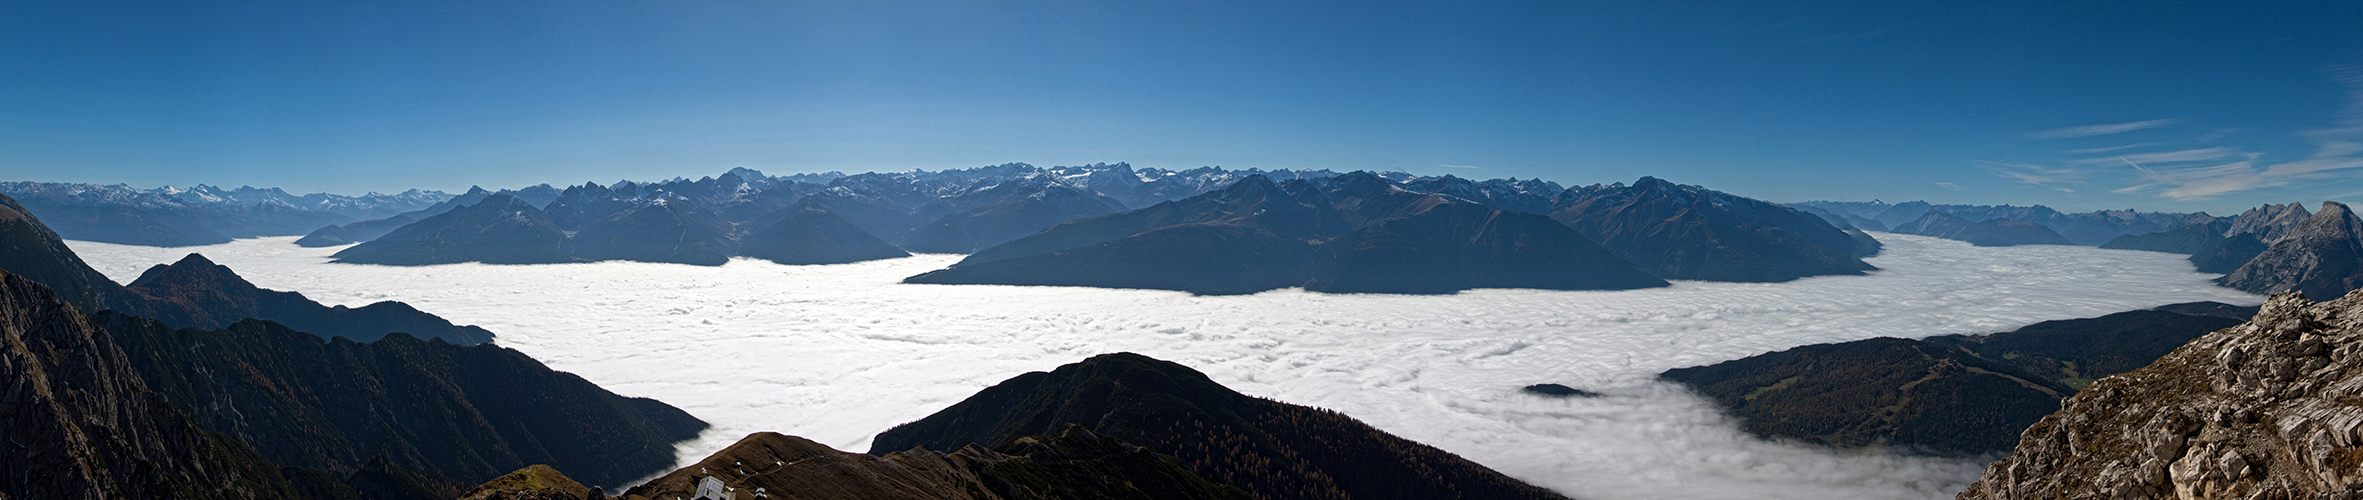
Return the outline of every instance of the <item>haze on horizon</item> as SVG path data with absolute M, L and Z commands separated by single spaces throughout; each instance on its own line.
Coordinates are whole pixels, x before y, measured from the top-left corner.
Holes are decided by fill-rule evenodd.
M 234 4 L 104 1 L 0 4 L 0 180 L 274 187 L 343 193 L 703 177 L 741 166 L 773 173 L 964 168 L 1009 162 L 1060 165 L 1124 161 L 1141 167 L 1390 170 L 1481 178 L 1538 177 L 1573 185 L 1627 181 L 1648 175 L 1774 201 L 1879 199 L 2230 214 L 2259 204 L 2354 198 L 2363 192 L 2363 4 L 2351 2 L 2179 5 L 2006 2 L 1957 6 L 1825 1 L 1805 5 L 1518 2 L 1482 6 L 1327 2 L 1104 5 L 1092 2 L 265 2 Z

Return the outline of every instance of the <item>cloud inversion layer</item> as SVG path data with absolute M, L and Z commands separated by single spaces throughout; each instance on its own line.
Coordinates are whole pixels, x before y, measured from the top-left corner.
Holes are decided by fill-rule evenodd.
M 1712 498 L 1948 498 L 1978 475 L 1982 462 L 1824 449 L 1759 440 L 1741 432 L 1706 401 L 1652 377 L 1665 369 L 1713 363 L 1801 345 L 1876 337 L 1998 332 L 2042 320 L 2077 318 L 2185 301 L 2261 302 L 2256 296 L 2213 286 L 2178 255 L 2065 246 L 1975 247 L 1956 241 L 1879 233 L 1887 249 L 1869 262 L 1884 269 L 1865 277 L 1821 277 L 1776 284 L 1679 282 L 1668 288 L 1612 292 L 1477 290 L 1449 296 L 1323 295 L 1288 289 L 1247 296 L 1195 297 L 1176 292 L 1043 287 L 903 285 L 900 278 L 947 265 L 959 256 L 934 255 L 842 265 L 793 267 L 742 259 L 717 268 L 647 263 L 393 267 L 325 264 L 336 248 L 304 249 L 280 237 L 171 250 L 73 241 L 72 248 L 109 276 L 125 281 L 150 265 L 197 251 L 270 289 L 296 290 L 324 303 L 353 305 L 389 299 L 499 334 L 497 342 L 626 395 L 658 398 L 716 425 L 680 453 L 698 459 L 753 431 L 783 431 L 844 449 L 865 450 L 875 432 L 940 410 L 993 383 L 1107 352 L 1132 351 L 1188 365 L 1243 393 L 1341 411 L 1394 434 L 1443 448 L 1518 478 L 1585 499 Z M 1520 393 L 1518 387 L 1547 381 L 1607 394 L 1600 398 L 1549 399 Z

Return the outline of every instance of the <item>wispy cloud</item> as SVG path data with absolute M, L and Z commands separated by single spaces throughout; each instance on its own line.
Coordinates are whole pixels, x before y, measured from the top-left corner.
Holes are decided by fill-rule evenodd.
M 2209 200 L 2221 195 L 2239 191 L 2285 185 L 2288 179 L 2268 176 L 2258 171 L 2253 160 L 2204 167 L 2166 168 L 2153 169 L 2129 161 L 2125 164 L 2136 170 L 2144 183 L 2111 191 L 2120 194 L 2132 194 L 2154 191 L 2160 196 L 2179 201 Z
M 2329 68 L 2336 82 L 2347 89 L 2348 104 L 2334 115 L 2332 127 L 2303 131 L 2297 135 L 2315 144 L 2315 151 L 2304 159 L 2274 163 L 2263 162 L 2264 154 L 2227 147 L 2213 147 L 2162 152 L 2124 155 L 2078 160 L 2074 163 L 2097 165 L 2120 163 L 2134 170 L 2139 183 L 2113 190 L 2121 194 L 2148 193 L 2179 201 L 2206 200 L 2241 191 L 2322 182 L 2352 175 L 2363 168 L 2363 66 L 2344 66 Z M 2212 142 L 2228 131 L 2218 131 L 2199 138 L 2200 143 Z M 2108 151 L 2078 150 L 2069 153 L 2090 154 Z M 2220 163 L 2225 158 L 2243 158 L 2239 161 Z
M 1946 189 L 1957 192 L 1962 192 L 1967 190 L 1967 188 L 1951 182 L 1943 182 L 1935 182 L 1935 184 Z
M 2064 151 L 2070 154 L 2098 154 L 2130 149 L 2149 147 L 2161 145 L 2160 143 L 2139 143 L 2119 146 L 2079 149 Z
M 2093 169 L 2066 167 L 2050 167 L 2039 165 L 1992 162 L 1988 161 L 1984 168 L 1998 176 L 2020 183 L 2038 186 L 2053 187 L 2058 184 L 2067 184 L 2080 183 L 2094 173 Z
M 2109 135 L 2167 126 L 2179 123 L 2181 119 L 2157 119 L 2132 122 L 2078 126 L 2035 132 L 2029 136 L 2040 139 L 2057 139 L 2087 137 Z
M 2237 150 L 2221 147 L 2212 147 L 2174 151 L 2120 155 L 2111 157 L 2077 160 L 2077 163 L 2092 164 L 2116 164 L 2122 162 L 2146 164 L 2194 162 L 2220 159 L 2237 154 Z
M 1483 167 L 1468 165 L 1437 164 L 1438 167 L 1465 169 L 1483 169 Z

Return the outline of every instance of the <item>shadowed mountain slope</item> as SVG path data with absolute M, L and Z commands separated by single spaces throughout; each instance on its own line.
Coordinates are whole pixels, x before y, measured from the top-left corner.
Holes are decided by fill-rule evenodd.
M 94 311 L 105 308 L 109 298 L 122 292 L 120 285 L 91 268 L 64 244 L 58 234 L 13 199 L 0 194 L 0 270 L 17 274 L 46 286 L 63 301 L 81 310 Z
M 1056 433 L 1069 424 L 1082 424 L 1097 433 L 1171 454 L 1196 475 L 1240 488 L 1259 498 L 1445 499 L 1450 498 L 1564 498 L 1443 451 L 1396 437 L 1337 413 L 1240 395 L 1183 366 L 1130 353 L 1100 355 L 1047 372 L 1027 373 L 995 385 L 934 415 L 892 428 L 874 438 L 871 454 L 919 448 L 939 450 L 1014 443 L 1024 436 Z
M 1877 250 L 1816 216 L 1793 209 L 1692 186 L 1680 185 L 1646 176 L 1630 186 L 1618 184 L 1572 188 L 1560 195 L 1550 216 L 1660 278 L 1749 282 L 1776 282 L 1821 275 L 1859 275 L 1874 268 L 1858 259 Z
M 2230 231 L 2231 223 L 2227 221 L 2219 221 L 2207 216 L 2208 222 L 2189 224 L 2166 230 L 2147 234 L 2120 236 L 2102 245 L 2101 248 L 2153 251 L 2191 255 L 2207 249 L 2224 240 L 2226 232 Z M 2204 217 L 2204 213 L 2194 215 Z
M 795 205 L 757 223 L 760 228 L 745 236 L 739 243 L 739 255 L 792 265 L 847 263 L 910 256 L 906 252 L 853 225 L 820 205 Z
M 731 226 L 712 213 L 701 209 L 685 198 L 676 196 L 651 201 L 586 225 L 565 240 L 562 248 L 575 259 L 587 261 L 623 260 L 647 262 L 666 262 L 715 266 L 725 264 L 737 245 L 730 237 Z
M 1225 189 L 1144 209 L 1063 223 L 1011 243 L 981 251 L 953 267 L 908 278 L 909 283 L 1049 285 L 1181 290 L 1199 294 L 1242 294 L 1295 286 L 1336 293 L 1449 293 L 1472 288 L 1620 289 L 1660 286 L 1666 284 L 1562 225 L 1536 215 L 1495 210 L 1445 195 L 1412 193 L 1364 172 L 1327 179 L 1276 184 L 1262 177 L 1249 177 Z M 1029 255 L 1007 257 L 1039 249 L 1057 249 Z
M 484 198 L 482 202 L 454 209 L 393 231 L 375 240 L 350 247 L 334 254 L 335 262 L 394 265 L 428 265 L 477 261 L 492 264 L 525 264 L 573 262 L 561 247 L 567 236 L 537 208 L 513 197 L 495 194 Z
M 1524 288 L 1561 290 L 1626 289 L 1666 286 L 1666 282 L 1634 266 L 1562 224 L 1540 215 L 1496 210 L 1432 195 L 1425 197 L 1426 207 L 1411 215 L 1380 221 L 1322 245 L 1325 254 L 1304 286 L 1305 290 L 1336 293 L 1450 293 L 1473 288 Z
M 473 484 L 534 463 L 555 464 L 601 484 L 617 484 L 671 467 L 674 443 L 694 437 L 707 424 L 655 400 L 619 397 L 572 374 L 555 371 L 516 351 L 490 345 L 462 346 L 395 333 L 368 344 L 341 338 L 329 341 L 267 321 L 244 320 L 219 330 L 173 329 L 158 321 L 109 311 L 92 317 L 114 338 L 142 378 L 200 425 L 248 444 L 275 463 L 349 474 L 364 469 L 373 456 L 383 455 L 395 465 Z
M 1104 196 L 1051 182 L 1049 178 L 1035 178 L 1025 182 L 1012 182 L 976 193 L 988 198 L 974 207 L 943 215 L 921 227 L 904 240 L 903 248 L 921 253 L 967 253 L 1019 239 L 1061 222 L 1119 212 L 1126 208 L 1120 203 Z M 951 209 L 961 207 L 947 203 Z
M 2058 245 L 2070 245 L 2070 241 L 2043 225 L 2007 219 L 1990 219 L 1976 223 L 1947 213 L 1931 211 L 1914 221 L 1891 228 L 1891 232 L 1929 236 L 1968 242 L 1978 246 L 2004 246 L 2045 244 Z
M 325 247 L 372 241 L 403 226 L 417 222 L 417 219 L 409 215 L 398 214 L 388 218 L 355 222 L 339 226 L 325 226 L 295 241 L 298 246 L 309 247 Z
M 2058 401 L 2097 380 L 2143 366 L 2191 340 L 2242 321 L 2256 309 L 2202 301 L 2080 319 L 2041 322 L 2015 331 L 1984 335 L 1949 335 L 1920 340 L 1882 338 L 1833 344 L 1816 344 L 1705 366 L 1669 370 L 1660 377 L 1689 385 L 1742 421 L 1742 428 L 1753 433 L 1841 446 L 1893 445 L 1945 455 L 1993 453 L 2010 449 L 2023 429 L 2059 407 Z
M 1669 370 L 1660 377 L 1690 385 L 1742 420 L 1741 428 L 1757 435 L 1783 436 L 1837 446 L 1895 445 L 1945 453 L 1973 454 L 2008 449 L 2017 431 L 2059 407 L 2057 401 L 2074 390 L 1957 349 L 1906 339 L 1880 338 L 1843 343 L 1810 345 L 1707 366 Z
M 0 432 L 6 432 L 10 450 L 0 456 L 0 497 L 23 499 L 172 498 L 176 499 L 283 498 L 292 493 L 277 469 L 235 441 L 224 440 L 197 427 L 145 383 L 133 363 L 105 332 L 42 284 L 0 270 L 0 385 Z
M 760 497 L 829 500 L 918 499 L 1012 500 L 1031 499 L 1247 500 L 1251 497 L 1239 489 L 1207 481 L 1183 468 L 1173 458 L 1071 424 L 1052 435 L 1028 436 L 994 448 L 970 446 L 951 453 L 913 450 L 874 456 L 839 451 L 802 438 L 767 432 L 753 434 L 703 460 L 628 490 L 622 498 L 670 499 L 691 497 L 709 477 L 738 498 Z M 550 495 L 533 498 L 582 499 L 589 495 L 487 483 L 468 498 L 517 498 L 521 493 Z
M 397 331 L 424 338 L 439 338 L 464 346 L 492 341 L 494 333 L 474 326 L 460 326 L 397 301 L 382 301 L 358 308 L 324 306 L 295 292 L 274 291 L 256 287 L 226 267 L 214 263 L 195 253 L 173 264 L 154 266 L 108 302 L 112 308 L 136 315 L 157 319 L 176 328 L 218 329 L 251 317 L 278 322 L 323 337 L 344 337 L 365 343 Z

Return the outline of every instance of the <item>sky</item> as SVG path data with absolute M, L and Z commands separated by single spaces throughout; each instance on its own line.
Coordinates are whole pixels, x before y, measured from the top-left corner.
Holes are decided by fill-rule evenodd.
M 1387 170 L 1481 178 L 1542 178 L 1572 185 L 1629 181 L 1647 175 L 1775 201 L 1878 200 L 2232 213 L 2267 202 L 2363 201 L 2363 2 L 1777 2 L 1079 2 L 879 1 L 151 2 L 41 0 L 0 3 L 0 180 L 277 187 L 339 193 L 694 178 L 745 166 L 771 173 L 936 170 L 1023 161 L 1043 166 L 1127 161 L 1138 167 Z

